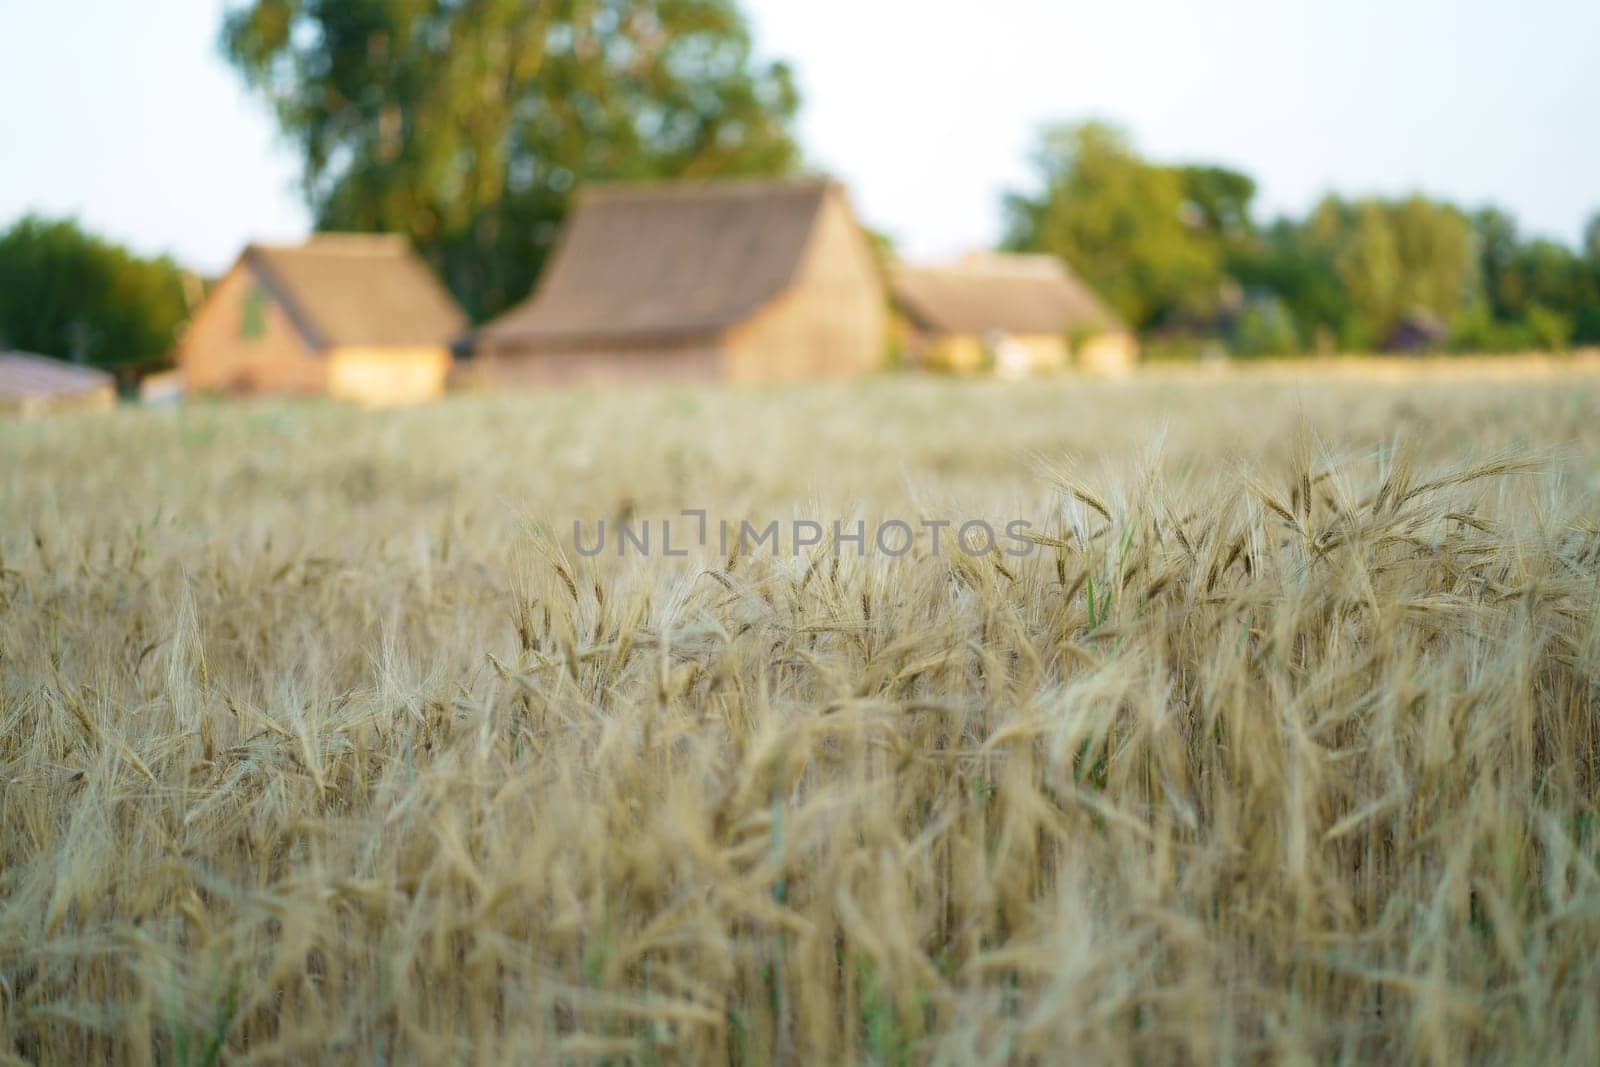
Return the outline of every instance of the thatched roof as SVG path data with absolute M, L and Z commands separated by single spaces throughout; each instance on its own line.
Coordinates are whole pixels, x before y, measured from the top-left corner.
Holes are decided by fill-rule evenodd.
M 401 236 L 380 234 L 317 234 L 299 246 L 250 245 L 243 256 L 286 306 L 291 317 L 317 347 L 350 346 L 400 346 L 448 344 L 467 328 L 466 316 Z
M 484 328 L 483 334 L 497 341 L 530 342 L 558 339 L 582 342 L 713 335 L 739 322 L 791 285 L 831 186 L 821 179 L 591 185 L 579 193 L 534 295 Z
M 1054 256 L 982 254 L 968 257 L 956 265 L 935 267 L 894 266 L 891 271 L 892 293 L 898 305 L 916 327 L 936 334 L 980 334 L 995 330 L 1018 335 L 1065 333 L 1081 329 L 1103 331 L 1126 329 L 1111 311 Z
M 0 352 L 0 408 L 23 404 L 30 401 L 66 398 L 113 388 L 116 380 L 107 372 L 40 356 L 15 352 Z

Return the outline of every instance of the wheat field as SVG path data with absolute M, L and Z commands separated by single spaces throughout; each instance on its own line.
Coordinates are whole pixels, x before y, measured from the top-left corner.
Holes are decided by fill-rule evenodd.
M 784 389 L 649 388 L 449 399 L 405 411 L 363 412 L 328 404 L 216 405 L 0 424 L 0 1058 L 26 1062 L 917 1063 L 1600 1062 L 1600 376 L 1552 371 L 1535 376 L 1153 375 L 1123 382 L 999 383 L 897 380 Z M 575 529 L 676 518 L 686 507 L 736 522 L 1029 521 L 1026 554 L 933 547 L 926 527 L 905 554 L 822 546 L 587 555 Z

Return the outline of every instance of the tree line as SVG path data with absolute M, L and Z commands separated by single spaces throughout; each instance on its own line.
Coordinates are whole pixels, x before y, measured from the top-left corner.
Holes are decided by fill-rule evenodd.
M 477 322 L 504 310 L 530 292 L 575 189 L 585 181 L 779 175 L 803 167 L 793 130 L 800 99 L 789 67 L 756 59 L 746 21 L 732 0 L 406 0 L 249 0 L 227 12 L 220 47 L 249 86 L 267 103 L 302 161 L 302 190 L 318 229 L 404 232 Z M 1492 208 L 1470 211 L 1418 195 L 1396 200 L 1329 196 L 1303 219 L 1256 220 L 1254 180 L 1225 166 L 1163 164 L 1142 158 L 1125 134 L 1100 122 L 1046 130 L 1036 151 L 1037 187 L 1007 196 L 1005 247 L 1059 255 L 1159 352 L 1192 353 L 1219 346 L 1240 355 L 1377 350 L 1401 340 L 1476 351 L 1547 349 L 1600 342 L 1600 215 L 1579 250 L 1519 234 L 1513 218 Z M 66 221 L 26 217 L 0 235 L 0 344 L 117 368 L 129 377 L 167 358 L 196 291 L 171 259 L 138 257 Z
M 87 232 L 76 221 L 26 215 L 0 234 L 0 351 L 19 350 L 109 369 L 128 388 L 144 373 L 165 367 L 196 295 L 197 281 L 169 257 L 142 257 L 109 240 Z
M 1007 248 L 1058 254 L 1158 350 L 1189 351 L 1220 343 L 1237 356 L 1437 346 L 1462 351 L 1561 350 L 1571 345 L 1600 343 L 1600 213 L 1590 220 L 1581 249 L 1520 233 L 1511 215 L 1492 207 L 1470 210 L 1419 194 L 1396 198 L 1326 196 L 1304 217 L 1258 222 L 1252 209 L 1258 186 L 1250 176 L 1221 166 L 1163 164 L 1141 157 L 1122 130 L 1093 121 L 1045 130 L 1035 153 L 1037 188 L 1006 197 Z

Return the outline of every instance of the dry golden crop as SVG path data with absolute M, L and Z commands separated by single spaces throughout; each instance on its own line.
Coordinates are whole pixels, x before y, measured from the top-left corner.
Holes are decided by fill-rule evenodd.
M 1149 377 L 1126 383 L 893 381 L 769 391 L 666 388 L 451 400 L 415 410 L 361 413 L 329 405 L 242 405 L 0 425 L 0 1056 L 47 1061 L 1129 1063 L 1406 1059 L 1600 1062 L 1600 377 L 1554 374 L 1536 378 L 1383 381 L 1352 376 Z M 912 552 L 580 554 L 571 524 L 672 519 L 685 507 L 737 522 L 1029 519 L 1041 536 L 1025 558 L 918 544 Z

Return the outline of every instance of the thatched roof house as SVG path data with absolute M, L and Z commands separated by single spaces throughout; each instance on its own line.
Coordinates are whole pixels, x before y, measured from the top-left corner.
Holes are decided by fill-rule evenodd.
M 97 369 L 20 352 L 0 352 L 0 415 L 32 415 L 65 410 L 106 410 L 116 404 L 115 378 L 110 374 Z
M 1123 369 L 1137 358 L 1137 346 L 1131 333 L 1088 287 L 1053 256 L 980 253 L 948 266 L 895 265 L 891 272 L 891 285 L 904 345 L 913 361 L 923 366 L 968 373 L 989 368 L 1015 375 L 1066 368 L 1074 357 L 1081 368 L 1104 372 Z
M 488 383 L 671 378 L 787 379 L 859 373 L 879 364 L 885 344 L 886 305 L 875 259 L 840 187 L 820 179 L 589 186 L 579 194 L 534 295 L 477 333 L 478 372 Z
M 320 234 L 297 246 L 250 245 L 196 313 L 178 349 L 177 359 L 190 389 L 206 391 L 326 393 L 367 403 L 402 403 L 431 397 L 441 391 L 450 366 L 452 344 L 467 328 L 465 315 L 401 236 L 392 235 Z

